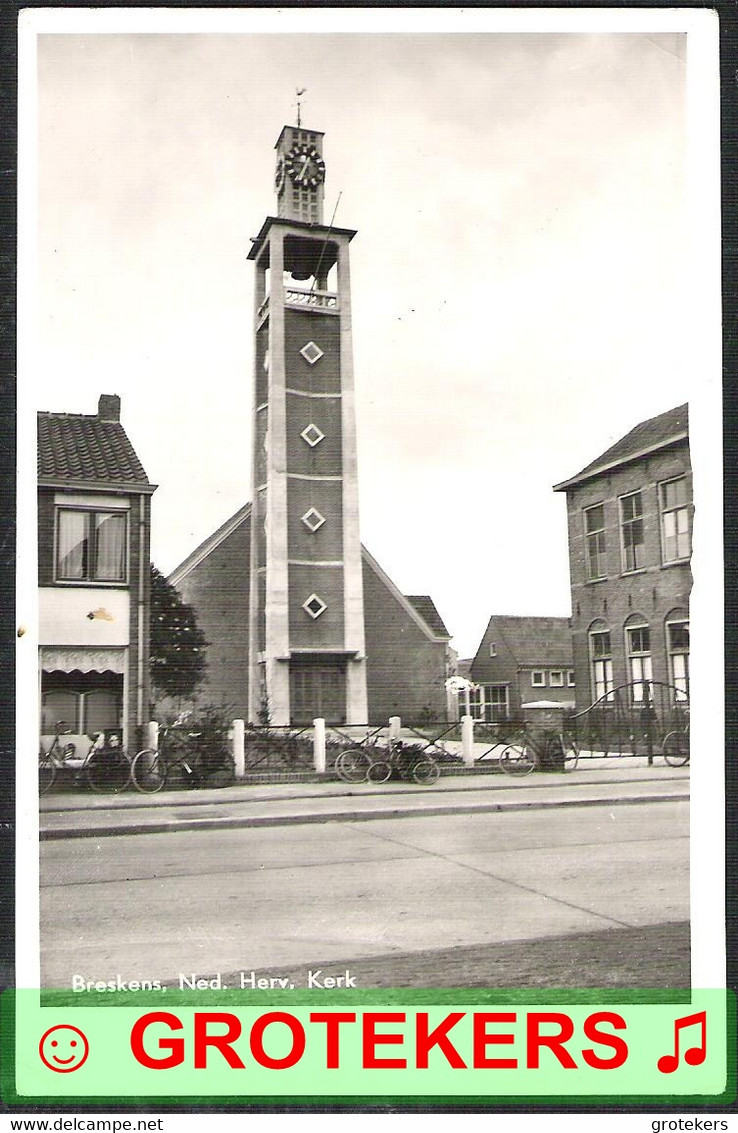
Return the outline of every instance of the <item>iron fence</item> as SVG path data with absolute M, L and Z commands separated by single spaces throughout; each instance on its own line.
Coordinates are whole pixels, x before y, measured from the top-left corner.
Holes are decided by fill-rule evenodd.
M 606 693 L 593 704 L 578 712 L 566 713 L 564 730 L 576 740 L 580 750 L 580 758 L 596 758 L 632 756 L 646 756 L 650 760 L 662 753 L 665 739 L 675 732 L 688 736 L 689 714 L 689 701 L 683 690 L 663 682 L 643 681 L 622 685 Z
M 244 735 L 244 765 L 246 776 L 250 778 L 278 773 L 291 773 L 312 771 L 314 767 L 312 727 L 258 725 L 246 724 Z
M 173 763 L 186 759 L 202 785 L 224 785 L 234 779 L 234 766 L 228 724 L 207 724 L 199 725 L 182 723 L 162 726 L 159 732 L 159 747 L 165 754 L 167 759 Z

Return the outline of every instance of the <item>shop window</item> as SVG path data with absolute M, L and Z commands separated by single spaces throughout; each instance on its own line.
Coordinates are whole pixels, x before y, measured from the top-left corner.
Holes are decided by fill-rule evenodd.
M 53 734 L 58 722 L 63 722 L 71 734 L 90 735 L 110 729 L 119 729 L 122 725 L 123 676 L 118 674 L 83 673 L 67 673 L 56 672 L 42 674 L 41 734 Z

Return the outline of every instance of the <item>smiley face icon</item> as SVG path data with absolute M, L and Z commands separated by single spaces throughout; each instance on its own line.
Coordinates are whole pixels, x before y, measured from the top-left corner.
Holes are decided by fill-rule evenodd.
M 66 1073 L 73 1071 L 82 1066 L 89 1054 L 89 1046 L 87 1038 L 82 1031 L 71 1025 L 58 1025 L 49 1029 L 42 1037 L 39 1044 L 39 1053 L 42 1060 L 47 1067 L 57 1072 Z

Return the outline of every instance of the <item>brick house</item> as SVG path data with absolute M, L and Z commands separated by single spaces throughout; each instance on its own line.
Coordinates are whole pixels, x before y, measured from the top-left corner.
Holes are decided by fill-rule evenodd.
M 423 718 L 441 721 L 447 717 L 445 682 L 450 667 L 450 636 L 430 596 L 404 596 L 363 546 L 361 550 L 368 708 L 368 722 L 381 724 L 393 715 L 402 715 L 409 723 Z M 207 677 L 197 696 L 201 703 L 226 704 L 236 717 L 248 718 L 248 703 L 251 528 L 251 503 L 240 509 L 196 549 L 169 575 L 169 580 L 196 612 L 198 623 L 209 643 Z M 367 723 L 348 719 L 327 704 L 322 709 L 331 723 Z M 291 723 L 310 723 L 315 711 L 301 712 L 299 703 L 293 706 Z
M 151 484 L 120 422 L 120 399 L 115 395 L 101 395 L 97 414 L 38 413 L 39 686 L 42 736 L 50 737 L 57 721 L 64 720 L 79 739 L 101 730 L 119 730 L 126 748 L 134 748 L 139 738 L 135 730 L 149 718 L 148 654 L 150 541 L 150 505 L 155 486 Z
M 635 682 L 631 696 L 635 703 L 643 698 L 643 681 L 663 682 L 676 687 L 675 699 L 686 700 L 689 694 L 689 599 L 691 583 L 692 478 L 690 460 L 687 404 L 641 423 L 573 477 L 554 486 L 555 491 L 566 492 L 572 603 L 572 641 L 579 710 L 620 686 Z
M 470 713 L 475 720 L 489 722 L 520 718 L 522 704 L 542 700 L 555 701 L 569 707 L 574 705 L 574 675 L 569 618 L 492 615 L 490 619 L 476 654 L 464 669 L 464 674 L 475 686 L 470 692 Z

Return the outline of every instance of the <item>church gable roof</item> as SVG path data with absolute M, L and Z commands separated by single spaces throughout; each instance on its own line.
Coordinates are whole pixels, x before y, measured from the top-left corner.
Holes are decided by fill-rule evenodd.
M 179 586 L 185 578 L 211 554 L 240 526 L 251 518 L 252 504 L 248 502 L 222 524 L 219 528 L 204 540 L 168 575 L 168 581 L 175 586 Z
M 408 597 L 402 594 L 363 545 L 361 546 L 362 558 L 402 606 L 410 617 L 431 640 L 449 640 L 450 636 L 430 596 L 420 595 Z M 250 522 L 252 506 L 249 501 L 221 525 L 215 532 L 202 542 L 168 575 L 168 581 L 175 586 L 180 586 L 187 576 L 209 557 L 218 547 L 244 523 Z
M 450 638 L 450 635 L 431 597 L 426 595 L 407 595 L 407 600 L 421 616 L 436 636 Z

